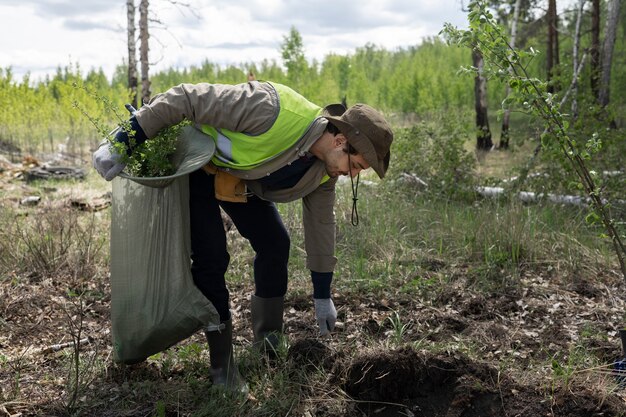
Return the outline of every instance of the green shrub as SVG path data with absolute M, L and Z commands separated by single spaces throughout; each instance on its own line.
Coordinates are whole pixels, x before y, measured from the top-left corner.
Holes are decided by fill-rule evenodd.
M 414 178 L 417 177 L 428 184 L 427 190 L 433 193 L 449 195 L 461 195 L 471 191 L 474 179 L 475 156 L 466 149 L 469 136 L 472 131 L 471 122 L 462 114 L 448 114 L 430 117 L 410 128 L 396 129 L 395 141 L 392 147 L 392 159 L 390 166 L 391 178 L 406 178 L 407 174 Z
M 192 123 L 185 119 L 184 121 L 172 126 L 162 129 L 157 136 L 135 147 L 133 146 L 135 132 L 131 130 L 126 124 L 122 124 L 121 128 L 126 130 L 129 134 L 131 147 L 133 147 L 133 151 L 129 156 L 127 153 L 127 145 L 116 141 L 112 136 L 109 139 L 112 145 L 120 155 L 123 155 L 122 161 L 127 165 L 126 169 L 130 175 L 140 177 L 162 177 L 172 175 L 176 170 L 171 161 L 171 156 L 175 151 L 178 138 L 182 128 Z

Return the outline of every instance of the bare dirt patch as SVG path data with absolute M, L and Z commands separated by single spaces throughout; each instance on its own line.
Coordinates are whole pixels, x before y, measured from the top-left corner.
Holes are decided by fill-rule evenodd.
M 618 416 L 624 413 L 623 402 L 616 398 L 603 398 L 583 387 L 576 387 L 576 393 L 572 390 L 558 390 L 549 397 L 535 387 L 518 384 L 506 374 L 487 364 L 472 361 L 465 356 L 447 354 L 435 355 L 405 348 L 388 352 L 373 352 L 354 358 L 343 371 L 342 381 L 346 392 L 357 401 L 354 411 L 356 415 L 381 416 L 411 415 L 429 417 L 463 416 L 468 417 L 535 416 Z

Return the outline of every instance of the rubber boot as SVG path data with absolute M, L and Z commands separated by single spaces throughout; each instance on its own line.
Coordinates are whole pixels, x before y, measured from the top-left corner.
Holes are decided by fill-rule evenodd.
M 626 329 L 620 329 L 619 332 L 621 338 L 622 344 L 622 358 L 614 363 L 614 373 L 616 377 L 618 384 L 620 388 L 626 388 Z
M 284 297 L 262 298 L 252 294 L 251 301 L 251 311 L 252 325 L 254 337 L 254 346 L 271 357 L 275 357 L 280 343 L 283 332 L 283 321 Z
M 222 386 L 228 391 L 240 393 L 245 395 L 248 391 L 248 387 L 239 372 L 234 359 L 232 341 L 232 320 L 229 320 L 217 326 L 211 326 L 204 331 L 209 345 L 211 368 L 210 370 L 213 384 L 217 386 Z

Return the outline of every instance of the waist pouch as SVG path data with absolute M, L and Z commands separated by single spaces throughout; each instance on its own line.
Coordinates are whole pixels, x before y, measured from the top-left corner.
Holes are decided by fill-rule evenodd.
M 228 173 L 224 171 L 218 170 L 214 164 L 209 163 L 202 167 L 204 171 L 215 176 L 214 185 L 215 183 L 215 196 L 218 200 L 239 203 L 237 202 L 247 203 L 246 186 L 244 180 Z

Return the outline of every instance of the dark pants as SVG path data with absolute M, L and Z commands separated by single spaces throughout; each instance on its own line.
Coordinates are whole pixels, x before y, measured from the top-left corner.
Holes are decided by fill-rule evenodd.
M 254 264 L 255 295 L 265 298 L 284 296 L 287 289 L 287 265 L 289 257 L 290 239 L 274 203 L 262 200 L 255 196 L 248 197 L 248 203 L 235 203 L 219 201 L 215 198 L 214 187 L 214 176 L 206 174 L 203 170 L 198 170 L 189 176 L 192 263 L 191 270 L 195 284 L 208 299 L 214 304 L 223 322 L 230 317 L 229 308 L 229 294 L 224 277 L 230 258 L 227 247 L 225 230 L 219 209 L 220 205 L 230 217 L 241 235 L 248 239 L 256 253 Z

